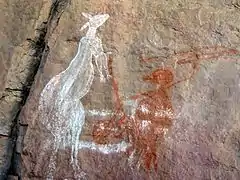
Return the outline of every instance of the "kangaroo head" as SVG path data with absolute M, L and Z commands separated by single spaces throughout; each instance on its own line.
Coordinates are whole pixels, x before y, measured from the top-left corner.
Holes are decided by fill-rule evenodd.
M 87 13 L 82 13 L 83 16 L 89 19 L 89 21 L 84 25 L 83 26 L 81 29 L 82 30 L 89 26 L 90 27 L 96 28 L 96 29 L 102 25 L 109 17 L 109 15 L 107 14 L 101 14 L 93 16 Z

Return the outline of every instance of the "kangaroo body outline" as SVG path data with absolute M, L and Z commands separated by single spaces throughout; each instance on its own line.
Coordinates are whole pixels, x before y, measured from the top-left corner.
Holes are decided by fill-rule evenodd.
M 83 12 L 83 15 L 90 20 L 85 24 L 81 30 L 89 26 L 89 28 L 85 37 L 81 38 L 77 53 L 69 65 L 68 68 L 52 78 L 47 84 L 40 95 L 39 104 L 39 109 L 40 123 L 54 136 L 53 149 L 53 155 L 50 157 L 55 157 L 57 150 L 62 147 L 69 146 L 71 147 L 71 163 L 76 167 L 78 167 L 78 163 L 77 156 L 79 148 L 79 139 L 85 120 L 85 111 L 80 99 L 87 94 L 91 87 L 94 77 L 93 56 L 96 63 L 98 71 L 100 75 L 100 81 L 106 81 L 102 71 L 105 71 L 106 76 L 110 78 L 107 68 L 107 57 L 103 50 L 101 39 L 99 39 L 96 35 L 97 28 L 101 26 L 110 16 L 107 14 L 103 14 L 92 16 Z M 51 169 L 55 169 L 54 160 L 52 160 Z

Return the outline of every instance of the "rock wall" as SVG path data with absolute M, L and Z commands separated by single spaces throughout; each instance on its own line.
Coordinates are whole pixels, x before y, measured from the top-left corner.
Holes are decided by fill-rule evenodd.
M 8 174 L 16 175 L 17 168 L 15 161 L 18 162 L 19 156 L 19 148 L 22 148 L 16 143 L 22 141 L 21 139 L 27 126 L 19 121 L 18 116 L 22 108 L 26 101 L 36 73 L 38 70 L 41 60 L 48 53 L 47 38 L 52 30 L 47 30 L 54 27 L 61 13 L 61 9 L 58 13 L 56 10 L 57 5 L 47 1 L 39 1 L 37 2 L 21 0 L 23 1 L 7 1 L 3 0 L 1 3 L 1 50 L 1 67 L 0 75 L 1 79 L 0 92 L 0 113 L 1 111 L 0 120 L 0 135 L 2 147 L 1 148 L 0 179 L 5 179 Z
M 12 175 L 24 179 L 47 179 L 53 136 L 42 124 L 38 109 L 40 93 L 51 78 L 67 68 L 77 51 L 79 41 L 87 32 L 79 30 L 88 20 L 82 16 L 82 12 L 95 14 L 107 13 L 110 17 L 97 31 L 105 52 L 111 52 L 109 56 L 108 69 L 112 77 L 103 84 L 96 71 L 90 91 L 81 101 L 85 109 L 86 115 L 84 127 L 79 140 L 97 143 L 99 147 L 117 143 L 123 140 L 131 144 L 129 151 L 109 154 L 87 148 L 78 150 L 79 167 L 76 171 L 70 163 L 71 147 L 57 150 L 56 167 L 52 179 L 240 179 L 239 143 L 240 129 L 240 115 L 238 111 L 240 104 L 240 57 L 240 10 L 240 2 L 233 0 L 178 1 L 166 0 L 155 1 L 145 0 L 122 0 L 117 1 L 105 0 L 80 0 L 30 1 L 26 0 L 16 1 L 1 0 L 2 14 L 1 41 L 0 102 L 0 138 L 2 146 L 0 150 L 0 180 Z

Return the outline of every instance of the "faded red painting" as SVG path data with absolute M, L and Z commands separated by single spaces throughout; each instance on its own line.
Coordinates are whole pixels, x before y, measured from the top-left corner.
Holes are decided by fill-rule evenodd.
M 176 63 L 170 67 L 163 67 L 155 69 L 154 71 L 142 77 L 144 81 L 155 85 L 157 87 L 153 90 L 149 91 L 130 97 L 137 102 L 137 107 L 133 116 L 129 116 L 124 112 L 123 103 L 119 95 L 118 84 L 114 76 L 112 69 L 112 63 L 113 59 L 109 57 L 109 71 L 112 76 L 112 86 L 114 94 L 113 96 L 114 102 L 114 115 L 109 119 L 98 121 L 94 124 L 92 135 L 95 142 L 101 144 L 106 144 L 121 140 L 127 140 L 131 145 L 126 154 L 130 157 L 138 157 L 138 162 L 148 171 L 152 169 L 156 171 L 158 166 L 157 151 L 162 142 L 164 142 L 164 138 L 165 134 L 171 127 L 175 118 L 173 106 L 171 100 L 172 87 L 177 84 L 192 78 L 199 69 L 200 67 L 200 62 L 204 60 L 213 60 L 223 56 L 227 56 L 239 54 L 237 50 L 221 47 L 208 47 L 204 48 L 197 48 L 193 51 L 183 52 L 177 53 L 170 57 L 169 60 L 174 59 Z M 189 71 L 189 76 L 176 80 L 173 66 L 180 65 L 190 64 L 192 68 Z M 157 58 L 143 58 L 141 55 L 141 63 L 148 63 L 154 60 L 160 60 Z

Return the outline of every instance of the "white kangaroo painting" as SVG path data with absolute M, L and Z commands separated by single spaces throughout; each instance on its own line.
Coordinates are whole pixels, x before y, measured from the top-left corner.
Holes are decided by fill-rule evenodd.
M 100 14 L 93 16 L 86 13 L 82 13 L 84 17 L 88 18 L 88 22 L 80 29 L 82 30 L 88 27 L 88 30 L 85 36 L 80 40 L 77 53 L 66 70 L 55 76 L 49 81 L 41 93 L 39 103 L 40 120 L 43 126 L 49 131 L 50 131 L 54 138 L 54 142 L 45 143 L 47 147 L 50 143 L 54 149 L 50 160 L 49 171 L 54 171 L 55 165 L 56 154 L 59 148 L 71 147 L 71 162 L 74 167 L 78 167 L 78 159 L 77 157 L 79 149 L 88 148 L 99 151 L 103 153 L 125 151 L 128 146 L 124 141 L 118 144 L 102 145 L 98 145 L 92 142 L 81 141 L 79 140 L 85 121 L 85 111 L 81 100 L 89 91 L 94 78 L 94 71 L 93 60 L 94 60 L 100 77 L 100 81 L 104 82 L 110 77 L 107 66 L 107 55 L 104 53 L 101 39 L 96 36 L 97 28 L 104 24 L 109 17 L 109 14 Z

